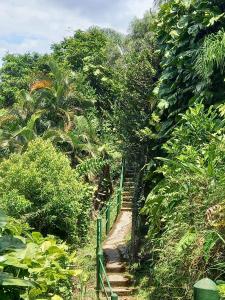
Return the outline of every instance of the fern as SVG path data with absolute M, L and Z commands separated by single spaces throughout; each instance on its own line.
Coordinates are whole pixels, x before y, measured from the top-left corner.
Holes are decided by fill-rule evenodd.
M 219 33 L 209 35 L 205 40 L 205 41 L 202 47 L 199 51 L 199 53 L 195 64 L 195 68 L 199 76 L 206 80 L 209 80 L 209 76 L 212 74 L 215 67 L 219 68 L 222 72 L 224 71 L 225 63 L 225 32 L 222 30 L 218 32 Z
M 81 176 L 88 175 L 86 174 L 92 173 L 97 174 L 102 168 L 106 163 L 106 161 L 101 158 L 89 158 L 91 159 L 87 159 L 78 165 L 76 168 L 77 173 Z
M 184 234 L 184 235 L 180 240 L 177 245 L 176 250 L 177 253 L 180 254 L 187 248 L 191 246 L 195 241 L 197 236 L 196 232 L 189 231 Z
M 219 113 L 221 117 L 224 117 L 225 115 L 225 104 L 222 104 L 218 106 Z

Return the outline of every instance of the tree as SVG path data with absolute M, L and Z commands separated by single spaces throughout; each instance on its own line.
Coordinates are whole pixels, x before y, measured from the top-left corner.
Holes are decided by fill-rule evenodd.
M 42 55 L 35 53 L 31 54 L 31 53 L 21 55 L 9 54 L 3 57 L 3 64 L 0 70 L 0 108 L 5 107 L 11 106 L 16 102 L 19 95 L 22 91 L 29 91 L 29 89 L 33 79 L 33 75 L 40 71 L 43 73 L 48 71 L 45 61 L 46 61 L 47 55 L 42 56 Z
M 126 148 L 132 147 L 136 150 L 144 145 L 147 141 L 141 138 L 142 132 L 149 123 L 149 118 L 155 104 L 155 100 L 152 93 L 158 77 L 158 56 L 155 50 L 154 38 L 150 30 L 153 25 L 154 15 L 148 11 L 142 19 L 136 19 L 132 22 L 129 35 L 126 42 L 125 52 L 119 61 L 118 59 L 114 72 L 115 77 L 119 78 L 119 83 L 121 86 L 122 93 L 117 99 L 114 106 L 114 113 L 112 122 L 119 133 L 120 137 L 123 141 Z
M 39 135 L 63 140 L 67 137 L 67 133 L 74 128 L 74 116 L 81 113 L 85 110 L 85 114 L 93 105 L 92 92 L 86 83 L 86 86 L 89 94 L 87 94 L 83 84 L 81 91 L 76 86 L 76 80 L 80 85 L 79 78 L 77 80 L 75 75 L 69 71 L 65 70 L 52 60 L 45 64 L 49 67 L 49 74 L 41 73 L 36 74 L 36 79 L 30 87 L 30 93 L 21 91 L 19 100 L 12 107 L 2 111 L 1 119 L 3 128 L 3 131 L 0 138 L 3 150 L 7 152 L 12 152 L 16 150 L 23 150 L 27 147 L 27 143 Z
M 94 63 L 99 65 L 103 63 L 105 56 L 104 50 L 107 43 L 107 37 L 105 33 L 100 29 L 96 27 L 93 27 L 86 31 L 77 30 L 72 37 L 66 38 L 61 42 L 57 44 L 52 45 L 53 54 L 55 58 L 66 62 L 73 71 L 81 71 L 85 65 L 84 58 L 91 57 Z
M 65 61 L 65 64 L 71 69 L 84 75 L 86 80 L 94 90 L 96 95 L 96 107 L 100 116 L 106 111 L 111 111 L 111 107 L 120 91 L 120 88 L 117 84 L 117 82 L 113 76 L 113 66 L 115 62 L 121 55 L 123 40 L 123 36 L 111 30 L 97 28 L 96 26 L 86 31 L 79 30 L 75 32 L 73 37 L 66 38 L 60 43 L 52 46 L 54 56 L 57 61 Z

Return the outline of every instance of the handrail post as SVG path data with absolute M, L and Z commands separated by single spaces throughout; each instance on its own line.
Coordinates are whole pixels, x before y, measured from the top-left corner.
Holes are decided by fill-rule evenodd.
M 115 293 L 114 292 L 111 296 L 111 300 L 118 300 L 118 295 Z
M 98 253 L 101 248 L 102 242 L 102 218 L 100 217 L 98 217 L 97 222 L 97 245 L 96 254 Z
M 214 282 L 208 278 L 204 278 L 196 283 L 194 286 L 194 300 L 202 300 L 206 299 L 215 300 L 219 300 L 221 299 L 218 291 L 218 288 L 215 282 Z
M 102 273 L 103 273 L 102 266 L 101 266 L 103 263 L 103 251 L 101 250 L 99 250 L 97 254 L 97 296 L 99 300 L 99 295 L 102 289 L 101 287 Z
M 122 203 L 122 195 L 124 183 L 124 179 L 125 167 L 125 159 L 123 158 L 122 162 L 121 173 L 120 177 L 120 181 L 117 199 L 117 215 L 119 214 L 121 209 Z
M 118 190 L 117 191 L 116 197 L 117 201 L 117 218 L 119 214 L 121 209 L 121 202 L 120 189 Z
M 122 204 L 122 192 L 121 188 L 119 188 L 118 193 L 118 215 L 120 213 Z
M 123 176 L 125 172 L 126 162 L 125 158 L 123 156 L 122 161 L 122 166 Z
M 110 210 L 111 206 L 110 208 L 110 203 L 107 204 L 106 213 L 106 235 L 108 235 L 110 231 L 110 212 L 111 214 Z
M 121 171 L 120 182 L 120 189 L 122 190 L 124 182 L 124 178 L 125 168 L 125 161 L 123 158 L 122 163 Z
M 99 299 L 99 295 L 101 290 L 101 261 L 100 263 L 102 248 L 101 250 L 102 244 L 102 218 L 100 217 L 98 217 L 97 222 L 97 239 L 96 256 L 96 267 L 97 265 L 96 272 L 96 278 L 97 280 L 96 285 L 97 299 Z

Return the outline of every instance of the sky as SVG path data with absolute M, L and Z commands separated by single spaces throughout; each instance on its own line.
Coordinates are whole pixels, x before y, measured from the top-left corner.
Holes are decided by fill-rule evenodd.
M 86 29 L 94 24 L 103 27 L 110 27 L 121 32 L 126 33 L 130 22 L 135 17 L 142 17 L 145 11 L 153 6 L 153 0 L 0 0 L 0 62 L 5 53 L 16 53 L 35 52 L 45 53 L 50 51 L 50 45 L 61 40 L 65 37 L 71 35 L 77 29 Z

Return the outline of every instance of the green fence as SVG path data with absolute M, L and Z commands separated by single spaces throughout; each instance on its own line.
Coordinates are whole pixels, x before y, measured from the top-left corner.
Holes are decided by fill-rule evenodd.
M 105 208 L 100 211 L 97 221 L 97 236 L 96 259 L 96 268 L 97 266 L 96 275 L 96 289 L 98 299 L 101 292 L 105 295 L 106 299 L 114 300 L 118 299 L 118 295 L 113 293 L 110 283 L 108 279 L 105 267 L 104 260 L 102 245 L 103 242 L 107 237 L 121 210 L 122 202 L 122 196 L 124 180 L 125 168 L 125 161 L 123 160 L 122 162 L 119 186 L 113 196 L 107 204 Z

